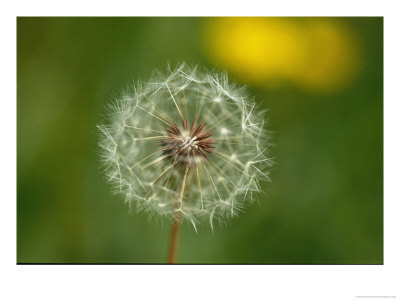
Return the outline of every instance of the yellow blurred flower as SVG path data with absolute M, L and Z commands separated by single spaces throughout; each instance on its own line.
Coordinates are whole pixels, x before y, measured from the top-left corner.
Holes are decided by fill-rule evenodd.
M 347 25 L 332 18 L 249 18 L 213 18 L 207 25 L 205 31 L 205 39 L 207 54 L 214 63 L 233 72 L 245 82 L 269 88 L 287 82 L 294 83 L 307 90 L 318 92 L 329 92 L 343 88 L 351 81 L 361 65 L 359 43 L 356 36 Z

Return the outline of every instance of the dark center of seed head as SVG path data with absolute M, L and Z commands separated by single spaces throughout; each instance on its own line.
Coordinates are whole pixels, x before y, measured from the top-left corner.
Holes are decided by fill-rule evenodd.
M 210 133 L 201 122 L 198 126 L 195 120 L 190 127 L 186 121 L 182 121 L 182 127 L 180 128 L 174 123 L 170 125 L 166 128 L 167 137 L 160 141 L 162 148 L 164 158 L 172 160 L 174 164 L 184 164 L 188 167 L 207 160 L 209 154 L 213 153 L 214 143 Z

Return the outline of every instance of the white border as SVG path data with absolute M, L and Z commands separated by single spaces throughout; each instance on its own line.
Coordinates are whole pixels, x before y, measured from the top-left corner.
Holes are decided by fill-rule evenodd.
M 1 125 L 3 137 L 1 144 L 1 186 L 3 190 L 1 213 L 1 279 L 0 299 L 151 299 L 155 298 L 198 299 L 358 299 L 354 296 L 400 296 L 397 279 L 399 275 L 399 246 L 398 239 L 400 194 L 397 187 L 399 180 L 399 124 L 398 120 L 399 102 L 399 59 L 400 51 L 398 35 L 399 21 L 396 1 L 387 1 L 383 4 L 378 1 L 277 1 L 256 5 L 257 1 L 167 1 L 103 1 L 89 2 L 73 1 L 16 1 L 1 9 L 1 96 L 2 112 Z M 128 265 L 94 266 L 16 266 L 15 200 L 16 196 L 16 106 L 15 101 L 16 85 L 16 16 L 43 15 L 71 16 L 78 15 L 126 15 L 128 11 L 130 15 L 158 16 L 163 15 L 188 15 L 193 16 L 220 15 L 319 16 L 384 16 L 385 36 L 385 152 L 385 246 L 383 266 L 226 266 L 132 266 Z

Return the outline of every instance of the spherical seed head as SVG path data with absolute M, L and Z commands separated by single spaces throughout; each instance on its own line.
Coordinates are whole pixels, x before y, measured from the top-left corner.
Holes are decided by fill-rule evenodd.
M 262 112 L 257 111 L 255 104 L 244 88 L 229 83 L 225 73 L 217 74 L 180 64 L 173 71 L 168 67 L 165 72 L 156 71 L 147 83 L 136 83 L 130 87 L 111 105 L 108 125 L 99 125 L 101 156 L 107 178 L 113 185 L 116 191 L 124 196 L 128 204 L 135 203 L 138 208 L 148 211 L 152 215 L 164 215 L 172 217 L 178 213 L 194 225 L 203 218 L 207 218 L 213 227 L 213 219 L 223 221 L 237 214 L 246 204 L 253 202 L 255 194 L 260 191 L 259 181 L 268 180 L 268 168 L 271 164 L 271 159 L 267 157 L 269 134 L 265 129 L 265 120 Z

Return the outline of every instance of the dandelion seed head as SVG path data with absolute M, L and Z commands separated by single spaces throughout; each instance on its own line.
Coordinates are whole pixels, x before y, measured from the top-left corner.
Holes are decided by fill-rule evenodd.
M 209 221 L 212 227 L 215 220 L 222 222 L 237 215 L 247 205 L 254 201 L 256 193 L 260 191 L 260 181 L 269 180 L 269 168 L 272 163 L 268 156 L 269 137 L 263 112 L 258 111 L 253 100 L 244 88 L 228 82 L 227 74 L 201 71 L 196 67 L 190 67 L 183 63 L 172 69 L 168 66 L 166 71 L 157 70 L 147 82 L 133 84 L 123 92 L 121 96 L 111 104 L 106 124 L 98 125 L 100 137 L 101 160 L 105 170 L 106 177 L 118 194 L 122 194 L 129 205 L 136 204 L 137 208 L 149 212 L 150 216 L 167 216 L 172 217 L 177 211 L 196 228 L 196 224 L 204 220 Z

